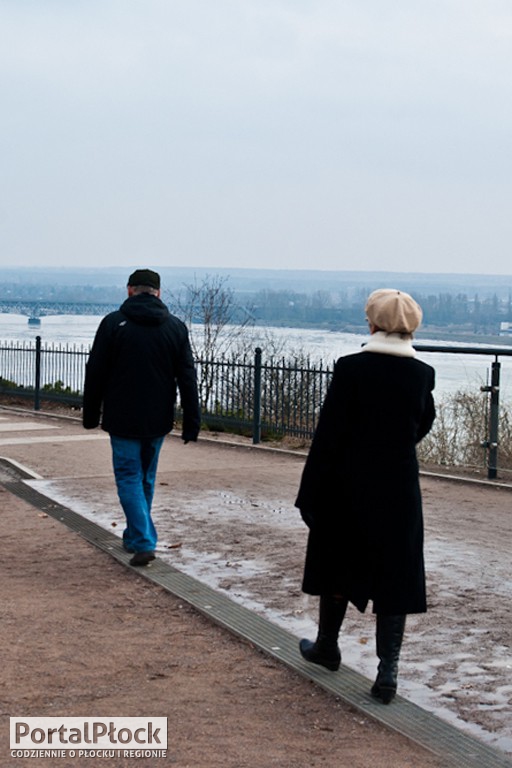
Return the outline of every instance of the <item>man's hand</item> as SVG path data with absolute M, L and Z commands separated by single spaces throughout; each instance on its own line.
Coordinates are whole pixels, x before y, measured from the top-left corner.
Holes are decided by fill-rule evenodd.
M 99 425 L 100 421 L 99 417 L 95 418 L 85 418 L 84 416 L 83 421 L 83 427 L 88 430 L 97 428 Z

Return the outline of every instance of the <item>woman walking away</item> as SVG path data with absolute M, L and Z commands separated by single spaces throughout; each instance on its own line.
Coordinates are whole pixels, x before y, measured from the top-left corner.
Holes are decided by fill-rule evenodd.
M 423 550 L 423 522 L 416 445 L 429 431 L 436 416 L 432 394 L 435 381 L 434 369 L 415 358 L 411 336 L 421 322 L 422 310 L 410 295 L 399 290 L 381 289 L 370 294 L 365 308 L 371 336 L 361 352 L 340 358 L 337 362 L 303 473 L 296 505 L 310 530 L 309 534 L 302 589 L 305 593 L 320 596 L 318 636 L 315 641 L 300 640 L 300 650 L 304 659 L 333 671 L 339 668 L 341 657 L 337 637 L 349 602 L 363 613 L 371 599 L 376 620 L 378 675 L 370 693 L 387 705 L 393 698 L 397 688 L 398 663 L 407 614 L 426 612 L 426 601 Z

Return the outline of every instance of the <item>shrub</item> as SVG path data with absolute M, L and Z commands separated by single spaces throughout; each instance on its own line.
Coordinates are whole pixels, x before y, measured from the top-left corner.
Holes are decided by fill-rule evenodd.
M 432 430 L 418 446 L 418 455 L 421 462 L 444 466 L 475 468 L 485 468 L 487 461 L 487 453 L 482 444 L 488 437 L 488 398 L 479 392 L 460 390 L 453 394 L 447 394 L 436 401 L 436 418 Z M 501 400 L 500 405 L 498 459 L 499 469 L 512 469 L 512 414 L 510 406 Z

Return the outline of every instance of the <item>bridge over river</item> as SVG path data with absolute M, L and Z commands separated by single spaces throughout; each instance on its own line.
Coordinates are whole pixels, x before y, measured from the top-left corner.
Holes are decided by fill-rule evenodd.
M 60 315 L 95 315 L 102 316 L 119 308 L 119 304 L 105 303 L 77 302 L 72 302 L 44 300 L 0 300 L 0 314 L 14 314 L 28 316 L 28 324 L 39 325 L 41 317 Z

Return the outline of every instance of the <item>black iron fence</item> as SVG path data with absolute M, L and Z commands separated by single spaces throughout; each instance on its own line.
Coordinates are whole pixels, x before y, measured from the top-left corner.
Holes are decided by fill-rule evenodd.
M 262 350 L 257 348 L 254 354 L 242 357 L 238 355 L 224 356 L 217 360 L 201 359 L 197 361 L 198 378 L 204 425 L 211 429 L 228 429 L 241 431 L 251 436 L 254 443 L 259 443 L 263 437 L 285 437 L 311 438 L 334 370 L 319 363 L 313 363 L 306 357 L 290 361 L 285 358 L 263 358 Z M 83 385 L 86 363 L 90 348 L 86 346 L 43 344 L 39 335 L 34 342 L 0 342 L 0 394 L 26 398 L 33 402 L 34 409 L 39 410 L 43 400 L 56 401 L 78 407 L 82 404 Z M 423 352 L 493 356 L 489 384 L 481 388 L 489 401 L 487 432 L 481 443 L 487 453 L 488 477 L 497 477 L 498 461 L 500 406 L 500 357 L 512 355 L 512 348 L 434 346 L 417 344 L 416 349 Z
M 324 367 L 321 362 L 313 364 L 308 358 L 290 361 L 285 358 L 271 358 L 263 361 L 262 349 L 257 348 L 253 356 L 224 356 L 219 360 L 200 359 L 197 363 L 203 421 L 211 428 L 237 428 L 251 433 L 254 443 L 259 443 L 262 437 L 276 437 L 289 436 L 309 438 L 313 435 L 321 405 L 325 397 L 332 373 L 332 368 Z
M 83 384 L 85 371 L 85 366 L 90 350 L 89 346 L 46 344 L 41 343 L 41 337 L 37 336 L 34 342 L 0 342 L 0 394 L 7 394 L 32 400 L 34 410 L 40 410 L 41 400 L 52 400 L 79 407 L 82 403 Z
M 263 361 L 262 352 L 258 347 L 253 355 L 242 357 L 235 355 L 225 355 L 216 360 L 200 359 L 196 361 L 204 426 L 214 429 L 236 429 L 251 434 L 254 443 L 260 442 L 262 436 L 293 436 L 308 438 L 313 434 L 321 405 L 333 370 L 320 364 L 311 364 L 307 358 L 290 362 L 283 358 Z M 38 336 L 34 342 L 14 342 L 0 343 L 0 394 L 25 398 L 33 402 L 34 409 L 39 411 L 42 401 L 55 401 L 81 407 L 86 363 L 90 347 L 47 344 Z

